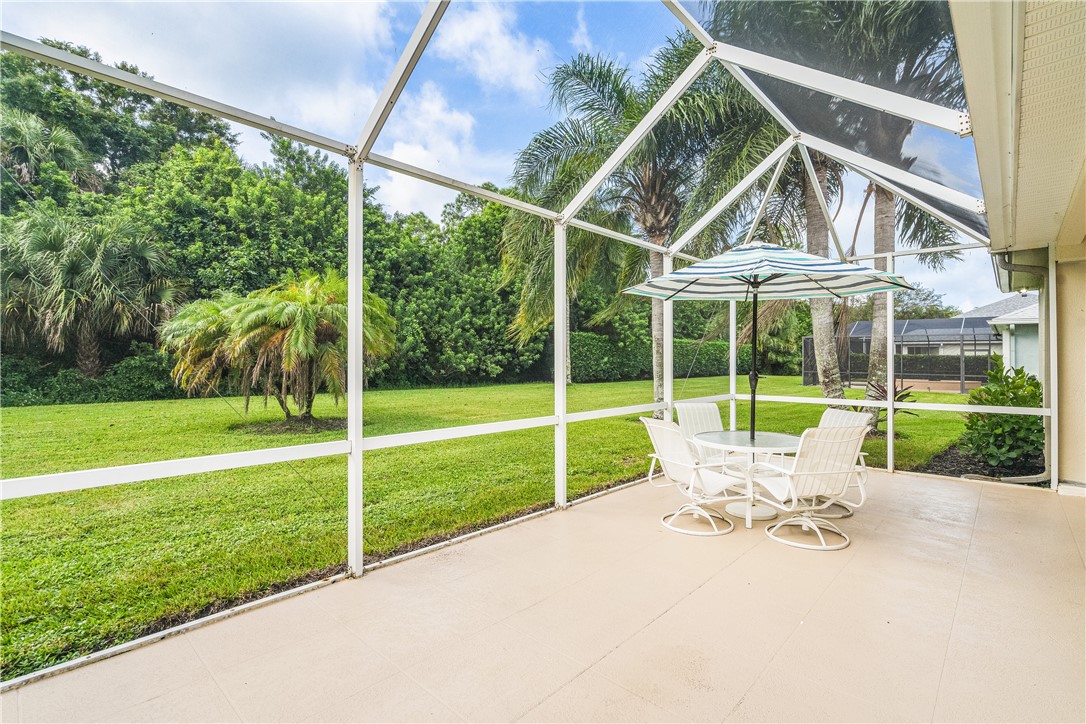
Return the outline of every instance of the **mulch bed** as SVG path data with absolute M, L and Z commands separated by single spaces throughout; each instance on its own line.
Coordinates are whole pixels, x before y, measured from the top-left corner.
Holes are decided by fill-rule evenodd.
M 348 425 L 345 418 L 318 419 L 314 418 L 305 420 L 297 418 L 292 418 L 271 422 L 245 422 L 234 425 L 233 429 L 248 433 L 261 435 L 306 434 L 318 433 L 333 430 L 345 430 Z
M 1030 460 L 1014 468 L 998 467 L 989 466 L 986 462 L 957 446 L 952 446 L 935 456 L 926 464 L 912 470 L 916 472 L 955 477 L 966 475 L 980 475 L 997 478 L 1036 475 L 1044 472 L 1044 460 Z M 1047 483 L 1038 483 L 1038 485 L 1047 485 Z

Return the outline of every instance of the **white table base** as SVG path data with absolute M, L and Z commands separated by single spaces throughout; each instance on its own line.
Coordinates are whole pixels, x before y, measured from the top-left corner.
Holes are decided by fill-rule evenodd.
M 728 514 L 738 518 L 745 519 L 747 515 L 747 509 L 749 505 L 751 511 L 750 518 L 758 521 L 771 520 L 776 518 L 778 514 L 776 510 L 770 506 L 758 503 L 749 503 L 745 501 L 741 501 L 731 503 L 725 506 L 725 510 Z

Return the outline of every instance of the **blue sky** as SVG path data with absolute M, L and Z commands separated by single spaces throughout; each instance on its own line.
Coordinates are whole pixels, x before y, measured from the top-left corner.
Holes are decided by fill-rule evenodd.
M 3 2 L 3 29 L 31 38 L 50 37 L 86 45 L 100 52 L 106 62 L 131 61 L 163 82 L 349 142 L 354 142 L 424 5 L 413 2 L 118 2 L 106 3 L 16 2 Z M 452 3 L 376 146 L 377 151 L 469 182 L 506 184 L 515 154 L 538 131 L 557 119 L 547 106 L 546 76 L 553 67 L 578 52 L 604 53 L 636 69 L 681 26 L 660 2 L 538 2 Z M 967 309 L 999 298 L 986 254 L 971 254 L 969 259 L 936 274 L 907 261 L 898 266 L 911 279 L 946 293 L 946 300 Z M 379 198 L 390 210 L 421 210 L 436 218 L 452 194 L 429 185 L 371 168 L 366 181 L 380 186 Z M 862 196 L 862 181 L 850 181 L 837 224 L 843 237 L 851 238 Z M 251 163 L 268 160 L 267 147 L 257 132 L 239 127 L 242 155 Z M 870 247 L 870 212 L 861 227 L 861 247 Z M 961 174 L 973 181 L 972 169 Z

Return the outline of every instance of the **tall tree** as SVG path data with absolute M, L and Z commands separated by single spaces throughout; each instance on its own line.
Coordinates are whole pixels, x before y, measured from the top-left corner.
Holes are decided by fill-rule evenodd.
M 87 152 L 98 164 L 108 183 L 115 181 L 124 170 L 139 163 L 157 160 L 174 145 L 194 148 L 216 138 L 234 146 L 236 138 L 225 120 L 14 53 L 4 53 L 0 58 L 0 102 L 6 108 L 16 108 L 36 115 L 50 128 L 65 127 L 79 138 Z M 100 62 L 102 56 L 86 47 L 42 38 L 45 44 Z M 115 67 L 146 77 L 151 77 L 132 64 L 120 62 Z
M 2 236 L 4 270 L 0 277 L 0 294 L 6 338 L 24 341 L 39 338 L 50 350 L 60 353 L 74 347 L 76 367 L 87 377 L 97 377 L 102 373 L 101 344 L 106 337 L 151 335 L 159 321 L 168 316 L 177 298 L 177 289 L 167 276 L 162 248 L 127 219 L 114 215 L 89 221 L 66 215 L 43 204 L 22 218 L 6 224 L 13 228 Z
M 715 63 L 682 96 L 594 196 L 580 216 L 614 228 L 631 229 L 662 249 L 680 225 L 689 200 L 719 195 L 728 175 L 752 157 L 764 157 L 783 137 L 783 132 L 769 132 L 765 110 Z M 518 157 L 513 177 L 521 193 L 547 208 L 561 209 L 579 190 L 703 48 L 685 33 L 658 50 L 639 79 L 612 59 L 582 54 L 556 68 L 550 78 L 552 105 L 563 112 L 566 118 L 535 136 Z M 552 282 L 553 230 L 547 222 L 512 213 L 502 241 L 511 277 L 518 274 L 525 282 L 516 327 L 523 336 L 543 328 L 553 320 Z M 663 273 L 663 253 L 643 251 L 571 229 L 568 235 L 570 298 L 598 264 L 611 264 L 625 284 Z M 663 400 L 663 304 L 653 299 L 651 319 L 655 400 Z

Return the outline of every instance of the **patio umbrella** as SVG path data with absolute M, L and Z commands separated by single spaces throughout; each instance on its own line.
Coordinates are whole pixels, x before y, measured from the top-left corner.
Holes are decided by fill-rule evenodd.
M 900 289 L 908 290 L 914 288 L 901 278 L 891 273 L 841 261 L 836 261 L 775 245 L 758 242 L 742 245 L 716 256 L 623 290 L 627 293 L 669 300 L 752 300 L 752 359 L 749 377 L 751 393 L 750 418 L 750 435 L 752 442 L 755 436 L 757 372 L 757 329 L 759 297 L 774 299 L 806 299 L 824 297 L 841 297 Z

